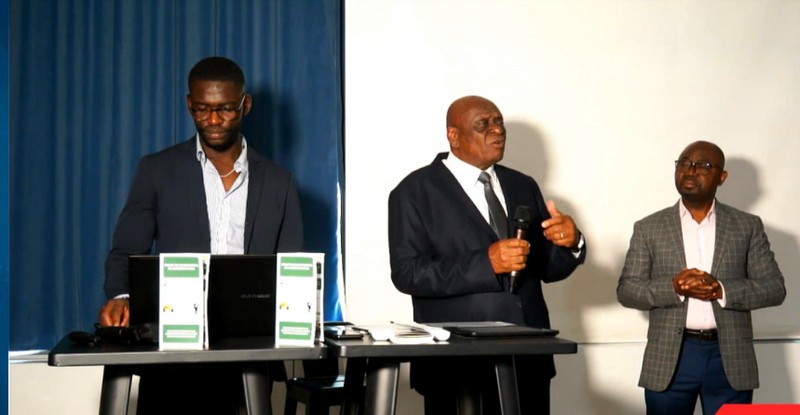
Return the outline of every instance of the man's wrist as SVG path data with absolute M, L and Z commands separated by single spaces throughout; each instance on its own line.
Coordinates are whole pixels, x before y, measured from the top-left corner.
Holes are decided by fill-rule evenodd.
M 579 231 L 578 230 L 579 234 L 578 242 L 575 247 L 569 248 L 571 249 L 573 253 L 579 253 L 583 248 L 585 244 L 585 240 L 583 234 Z

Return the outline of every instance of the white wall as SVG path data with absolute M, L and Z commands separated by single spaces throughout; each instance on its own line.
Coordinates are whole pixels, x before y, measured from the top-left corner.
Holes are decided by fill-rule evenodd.
M 590 244 L 587 262 L 566 281 L 545 287 L 552 323 L 564 337 L 585 343 L 577 357 L 559 358 L 554 400 L 558 401 L 558 385 L 568 380 L 583 385 L 590 401 L 615 409 L 600 413 L 621 413 L 642 403 L 641 390 L 636 387 L 641 359 L 626 353 L 627 348 L 645 341 L 647 314 L 619 306 L 614 293 L 634 221 L 679 200 L 673 182 L 673 162 L 688 143 L 699 139 L 716 142 L 727 153 L 729 178 L 717 195 L 723 202 L 762 216 L 789 293 L 783 306 L 753 312 L 758 339 L 800 339 L 800 216 L 795 211 L 800 204 L 800 165 L 797 161 L 800 143 L 800 1 L 769 0 L 641 1 L 624 0 L 558 1 L 508 0 L 345 0 L 345 135 L 346 179 L 345 194 L 347 311 L 350 321 L 382 323 L 391 320 L 411 320 L 411 298 L 398 292 L 391 283 L 386 230 L 388 193 L 408 173 L 431 162 L 437 152 L 446 151 L 445 111 L 453 99 L 474 93 L 492 99 L 504 113 L 509 136 L 504 164 L 530 174 L 561 210 L 573 216 Z M 800 371 L 797 354 L 762 354 L 762 383 Z M 783 401 L 800 401 L 797 378 L 789 377 L 789 384 L 774 383 L 777 389 L 755 395 Z M 571 404 L 574 394 L 561 402 Z
M 390 280 L 387 239 L 387 201 L 390 190 L 409 172 L 430 163 L 437 152 L 446 150 L 445 113 L 450 101 L 474 93 L 492 99 L 504 113 L 508 131 L 505 164 L 532 175 L 563 211 L 572 214 L 589 241 L 589 260 L 568 281 L 546 287 L 554 325 L 570 338 L 581 341 L 643 340 L 647 323 L 645 314 L 618 306 L 614 291 L 635 220 L 678 201 L 673 182 L 673 162 L 687 144 L 700 138 L 718 143 L 727 154 L 729 179 L 717 195 L 723 201 L 762 216 L 787 283 L 788 297 L 783 306 L 753 313 L 758 337 L 800 337 L 800 281 L 796 277 L 800 268 L 800 217 L 795 210 L 800 204 L 798 154 L 800 150 L 800 1 L 612 1 L 346 0 L 345 15 L 346 287 L 350 320 L 410 319 L 410 299 L 395 290 Z

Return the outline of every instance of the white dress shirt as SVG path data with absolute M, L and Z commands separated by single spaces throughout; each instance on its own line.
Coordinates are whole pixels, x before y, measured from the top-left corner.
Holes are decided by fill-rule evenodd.
M 715 246 L 716 225 L 715 200 L 706 216 L 700 223 L 695 221 L 691 214 L 681 200 L 679 208 L 686 263 L 687 269 L 695 268 L 710 273 L 712 265 Z M 699 330 L 716 328 L 716 323 L 711 302 L 688 297 L 688 311 L 686 324 L 687 328 Z M 718 301 L 721 306 L 725 306 L 724 288 L 723 297 Z M 679 296 L 683 300 L 683 296 Z
M 197 139 L 197 156 L 202 166 L 210 232 L 210 242 L 211 254 L 244 254 L 244 230 L 249 178 L 248 172 L 247 147 L 246 140 L 242 136 L 242 152 L 234 164 L 234 170 L 240 174 L 229 190 L 225 191 L 221 175 L 203 152 L 198 134 Z
M 248 176 L 247 147 L 244 137 L 242 137 L 242 151 L 233 168 L 240 174 L 231 188 L 226 192 L 219 173 L 213 165 L 207 158 L 201 146 L 198 133 L 196 137 L 197 157 L 202 166 L 211 240 L 210 244 L 211 254 L 244 254 L 244 229 L 246 209 Z M 115 299 L 129 299 L 129 294 L 116 295 Z
M 447 158 L 442 160 L 443 164 L 449 169 L 468 196 L 482 214 L 487 223 L 490 223 L 490 218 L 488 204 L 485 197 L 483 183 L 479 182 L 478 179 L 482 170 L 465 162 L 454 155 L 450 153 Z M 485 170 L 491 178 L 492 185 L 492 189 L 502 205 L 505 212 L 508 212 L 501 185 L 495 173 L 493 165 Z

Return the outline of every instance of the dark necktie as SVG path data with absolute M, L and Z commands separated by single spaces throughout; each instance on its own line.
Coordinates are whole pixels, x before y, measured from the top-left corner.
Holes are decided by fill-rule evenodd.
M 509 236 L 508 231 L 507 216 L 503 208 L 492 187 L 491 178 L 487 172 L 481 172 L 477 180 L 483 184 L 485 197 L 489 208 L 490 224 L 500 239 L 505 239 Z

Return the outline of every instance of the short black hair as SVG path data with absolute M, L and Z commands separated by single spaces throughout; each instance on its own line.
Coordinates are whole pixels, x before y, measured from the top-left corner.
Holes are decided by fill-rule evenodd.
M 235 62 L 227 58 L 218 56 L 204 58 L 196 63 L 190 71 L 188 79 L 188 85 L 190 89 L 193 81 L 213 81 L 232 82 L 243 89 L 245 85 L 245 80 L 243 72 Z

